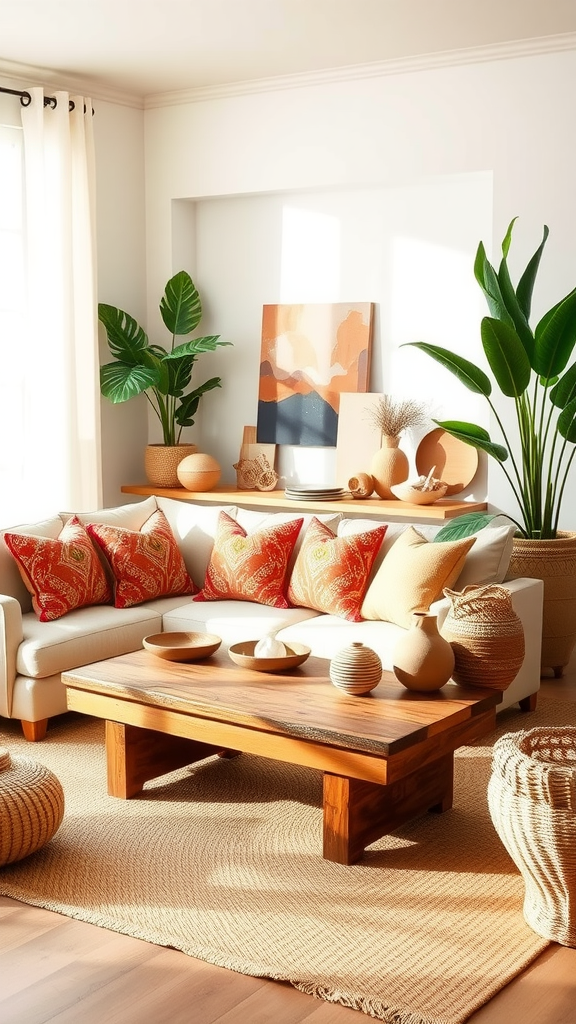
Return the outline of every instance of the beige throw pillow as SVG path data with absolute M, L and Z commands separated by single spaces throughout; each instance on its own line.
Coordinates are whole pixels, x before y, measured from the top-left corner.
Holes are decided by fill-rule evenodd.
M 432 603 L 441 596 L 444 587 L 450 587 L 460 574 L 467 553 L 475 542 L 475 537 L 470 537 L 456 541 L 439 543 L 429 542 L 412 527 L 408 527 L 397 539 L 385 557 L 365 596 L 361 609 L 362 619 L 390 621 L 408 629 L 411 624 L 414 610 L 427 611 Z

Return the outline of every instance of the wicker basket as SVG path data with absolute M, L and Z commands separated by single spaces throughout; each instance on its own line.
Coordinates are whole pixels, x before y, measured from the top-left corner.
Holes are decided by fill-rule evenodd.
M 469 585 L 461 592 L 445 589 L 443 594 L 451 600 L 451 607 L 441 628 L 441 634 L 452 646 L 455 658 L 455 667 L 451 678 L 463 685 L 487 687 L 503 691 L 513 682 L 523 662 L 525 653 L 524 630 L 520 619 L 514 610 L 510 592 L 507 588 L 494 584 L 478 587 Z
M 503 736 L 494 744 L 491 776 L 488 788 L 489 809 L 496 831 L 523 877 L 525 888 L 523 911 L 526 922 L 534 931 L 546 938 L 567 946 L 576 947 L 576 726 L 559 728 L 542 727 Z
M 56 776 L 45 766 L 23 758 L 12 758 L 6 748 L 0 748 L 0 866 L 17 861 L 36 851 L 51 839 L 61 823 L 64 812 L 64 796 L 62 787 Z

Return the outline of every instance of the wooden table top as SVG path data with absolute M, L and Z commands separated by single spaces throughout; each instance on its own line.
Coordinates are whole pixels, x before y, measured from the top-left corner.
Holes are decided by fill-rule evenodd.
M 241 668 L 231 661 L 223 646 L 210 658 L 190 663 L 168 662 L 145 650 L 94 663 L 62 674 L 62 682 L 75 689 L 85 690 L 127 701 L 167 708 L 189 715 L 235 724 L 272 734 L 293 736 L 338 747 L 368 752 L 387 757 L 434 737 L 493 708 L 501 699 L 501 694 L 494 690 L 465 688 L 451 682 L 431 695 L 408 691 L 390 672 L 384 672 L 382 681 L 369 695 L 361 697 L 348 695 L 337 689 L 329 680 L 329 660 L 311 657 L 301 666 L 288 672 L 272 674 Z

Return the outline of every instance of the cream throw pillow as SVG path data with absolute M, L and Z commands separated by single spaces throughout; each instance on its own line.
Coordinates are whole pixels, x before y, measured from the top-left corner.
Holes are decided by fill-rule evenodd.
M 450 587 L 459 576 L 467 553 L 475 542 L 474 536 L 451 542 L 429 542 L 412 527 L 408 527 L 396 540 L 385 557 L 365 596 L 361 609 L 362 619 L 389 621 L 406 628 L 411 626 L 413 611 L 427 611 L 432 603 L 441 596 L 444 587 Z

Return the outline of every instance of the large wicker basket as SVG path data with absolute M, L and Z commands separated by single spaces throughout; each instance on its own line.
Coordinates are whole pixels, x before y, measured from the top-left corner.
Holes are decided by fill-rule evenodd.
M 488 803 L 493 823 L 500 838 L 522 875 L 525 886 L 523 911 L 526 922 L 538 934 L 566 946 L 576 947 L 576 727 L 567 726 L 560 728 L 537 728 L 503 736 L 494 744 L 492 772 L 488 788 Z
M 467 586 L 460 592 L 444 588 L 444 595 L 451 600 L 451 607 L 441 628 L 441 634 L 451 645 L 456 659 L 452 679 L 462 685 L 487 687 L 503 691 L 512 683 L 522 665 L 525 654 L 525 640 L 522 622 L 513 607 L 510 591 L 504 587 L 493 583 L 482 586 Z
M 12 758 L 7 748 L 0 748 L 0 866 L 19 860 L 35 852 L 52 838 L 60 825 L 64 814 L 64 795 L 61 783 L 47 767 L 25 758 Z

